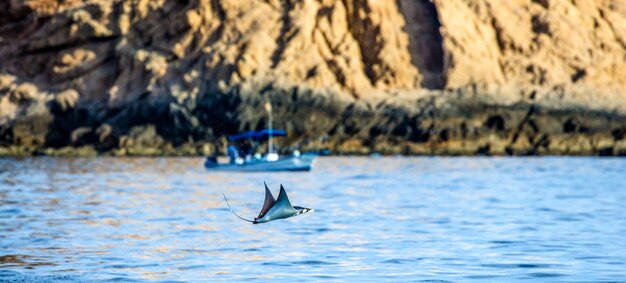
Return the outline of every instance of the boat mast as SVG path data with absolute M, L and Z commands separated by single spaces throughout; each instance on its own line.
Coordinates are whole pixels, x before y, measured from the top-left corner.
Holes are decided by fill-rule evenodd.
M 273 151 L 273 144 L 272 137 L 273 139 L 272 120 L 272 109 L 271 102 L 268 100 L 265 104 L 264 106 L 266 111 L 268 112 L 268 131 L 269 138 L 268 145 L 268 155 L 272 153 Z

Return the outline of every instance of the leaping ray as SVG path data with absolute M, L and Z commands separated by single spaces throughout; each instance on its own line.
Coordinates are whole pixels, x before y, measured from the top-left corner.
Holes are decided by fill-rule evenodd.
M 255 224 L 264 223 L 275 220 L 287 218 L 314 211 L 314 209 L 296 206 L 292 206 L 289 200 L 286 192 L 281 183 L 280 187 L 280 191 L 277 199 L 274 198 L 264 181 L 265 187 L 265 198 L 263 206 L 258 216 L 254 218 L 254 221 L 246 219 L 236 214 L 228 202 L 228 201 L 224 193 L 224 198 L 231 212 L 237 217 L 245 221 Z

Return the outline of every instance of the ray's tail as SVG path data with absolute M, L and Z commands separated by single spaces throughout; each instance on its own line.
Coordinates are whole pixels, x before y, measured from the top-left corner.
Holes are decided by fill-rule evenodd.
M 251 220 L 246 219 L 242 217 L 235 213 L 235 212 L 230 205 L 224 193 L 222 193 L 225 201 L 228 206 L 230 210 L 234 215 L 240 219 L 251 223 L 256 224 L 256 222 Z

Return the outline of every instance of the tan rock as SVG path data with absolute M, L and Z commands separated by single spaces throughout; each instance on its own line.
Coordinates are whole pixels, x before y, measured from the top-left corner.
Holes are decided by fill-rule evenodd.
M 69 89 L 59 93 L 55 96 L 54 101 L 57 106 L 59 111 L 64 112 L 74 108 L 77 104 L 80 96 L 78 92 L 72 89 Z
M 16 86 L 10 93 L 9 98 L 12 102 L 17 103 L 24 101 L 28 101 L 35 100 L 39 96 L 41 96 L 37 86 L 31 83 L 23 83 Z
M 91 142 L 93 142 L 88 140 L 91 139 L 93 135 L 93 129 L 89 127 L 80 127 L 74 130 L 73 130 L 70 136 L 72 145 L 77 146 L 81 146 L 85 144 L 86 143 Z
M 619 140 L 621 141 L 617 141 L 614 146 L 614 153 L 617 155 L 622 156 L 626 156 L 626 140 Z
M 262 78 L 284 85 L 304 84 L 314 88 L 328 88 L 348 97 L 400 89 L 433 88 L 457 88 L 472 85 L 556 85 L 585 84 L 597 88 L 596 92 L 623 90 L 626 83 L 625 47 L 626 43 L 626 5 L 619 1 L 550 1 L 543 5 L 524 0 L 506 1 L 482 0 L 434 1 L 312 0 L 290 2 L 225 0 L 215 1 L 196 0 L 184 5 L 171 0 L 149 1 L 47 1 L 27 1 L 26 6 L 39 13 L 53 15 L 49 23 L 38 30 L 26 30 L 9 44 L 0 45 L 0 56 L 5 57 L 26 50 L 38 50 L 59 45 L 60 64 L 51 69 L 58 74 L 73 71 L 72 75 L 48 76 L 57 80 L 43 83 L 64 84 L 70 79 L 84 93 L 107 93 L 114 85 L 138 93 L 150 83 L 156 90 L 190 69 L 202 70 L 205 79 L 214 82 L 213 88 L 221 81 L 229 88 Z M 143 71 L 103 72 L 113 84 L 92 84 L 84 80 L 94 68 L 110 68 L 105 62 L 114 57 L 121 66 L 143 65 Z M 119 36 L 126 47 L 115 49 L 95 39 Z M 2 68 L 21 78 L 32 77 L 12 67 L 25 61 L 10 60 Z M 92 42 L 105 48 L 75 48 L 75 42 Z M 16 9 L 23 6 L 11 2 L 10 7 Z M 37 59 L 38 64 L 47 65 L 44 59 Z M 129 57 L 139 60 L 128 65 Z

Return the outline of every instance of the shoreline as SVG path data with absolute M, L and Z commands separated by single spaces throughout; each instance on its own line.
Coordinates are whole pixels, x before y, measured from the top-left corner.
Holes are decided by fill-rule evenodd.
M 99 153 L 92 149 L 79 148 L 43 149 L 34 152 L 18 151 L 21 149 L 9 148 L 0 148 L 0 159 L 46 158 L 145 158 L 205 158 L 209 155 L 195 154 L 188 154 L 183 152 L 165 153 L 161 153 L 151 150 L 147 153 L 117 154 L 109 152 L 103 153 Z M 437 154 L 417 153 L 413 154 L 397 153 L 389 152 L 385 153 L 377 152 L 369 152 L 365 153 L 361 152 L 335 152 L 328 154 L 320 155 L 317 157 L 352 157 L 375 158 L 400 157 L 412 158 L 431 157 L 457 158 L 472 157 L 497 158 L 518 158 L 522 157 L 541 158 L 557 157 L 576 158 L 590 158 L 594 157 L 609 158 L 617 158 L 626 157 L 626 151 L 619 154 L 608 155 L 602 154 L 545 154 L 523 155 L 495 154 L 474 154 L 452 153 Z M 217 158 L 227 158 L 227 155 L 218 155 Z
M 485 156 L 531 155 L 626 156 L 626 112 L 621 104 L 591 105 L 584 109 L 584 102 L 574 98 L 576 93 L 559 94 L 552 91 L 538 93 L 531 99 L 514 92 L 486 92 L 474 89 L 398 93 L 379 99 L 341 100 L 332 95 L 302 88 L 279 88 L 263 93 L 235 90 L 227 93 L 207 94 L 198 100 L 194 108 L 180 110 L 184 105 L 164 107 L 160 103 L 135 112 L 133 103 L 125 111 L 113 110 L 120 114 L 110 120 L 97 116 L 101 111 L 78 108 L 70 110 L 62 115 L 46 109 L 0 126 L 0 132 L 5 136 L 0 142 L 0 156 L 212 156 L 217 150 L 224 155 L 227 135 L 266 127 L 266 115 L 259 107 L 265 99 L 270 99 L 274 105 L 275 126 L 288 132 L 287 136 L 276 141 L 284 154 L 298 148 L 301 152 L 317 152 L 329 149 L 333 154 L 368 155 L 375 152 L 384 155 L 433 156 Z M 40 104 L 32 102 L 33 108 L 42 109 Z M 126 121 L 140 121 L 129 125 Z

